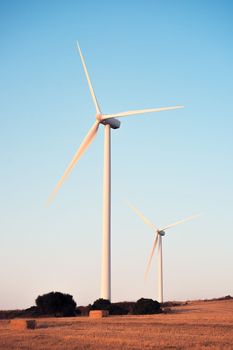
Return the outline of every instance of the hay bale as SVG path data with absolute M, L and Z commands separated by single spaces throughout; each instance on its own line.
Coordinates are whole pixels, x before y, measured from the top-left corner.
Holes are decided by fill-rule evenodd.
M 12 329 L 24 330 L 27 329 L 35 329 L 36 327 L 36 321 L 34 320 L 17 319 L 12 319 L 10 323 Z
M 89 313 L 89 317 L 92 318 L 100 318 L 107 317 L 109 315 L 109 311 L 107 310 L 91 310 Z

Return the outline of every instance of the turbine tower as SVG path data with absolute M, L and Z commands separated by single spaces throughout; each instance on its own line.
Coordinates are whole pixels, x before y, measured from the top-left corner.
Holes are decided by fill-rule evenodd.
M 93 141 L 97 133 L 100 124 L 104 125 L 104 159 L 103 182 L 103 225 L 102 248 L 102 260 L 101 283 L 101 298 L 111 300 L 111 129 L 118 129 L 120 126 L 120 122 L 117 118 L 140 114 L 164 111 L 182 108 L 184 106 L 179 106 L 156 108 L 151 109 L 133 110 L 111 114 L 104 114 L 102 113 L 96 97 L 94 91 L 87 69 L 81 49 L 78 43 L 77 44 L 78 50 L 80 55 L 83 67 L 96 112 L 96 119 L 94 123 L 78 149 L 74 156 L 54 190 L 48 199 L 48 203 L 50 203 L 75 165 Z
M 195 215 L 176 222 L 163 227 L 159 229 L 150 221 L 135 207 L 131 204 L 128 203 L 128 206 L 142 219 L 144 223 L 150 227 L 155 233 L 155 237 L 150 255 L 148 261 L 145 275 L 147 276 L 151 266 L 151 262 L 157 245 L 158 245 L 158 268 L 157 272 L 158 282 L 158 293 L 157 297 L 159 302 L 163 304 L 163 267 L 162 246 L 162 237 L 165 236 L 165 231 L 170 228 L 174 227 L 178 225 L 191 220 L 201 215 L 199 214 Z

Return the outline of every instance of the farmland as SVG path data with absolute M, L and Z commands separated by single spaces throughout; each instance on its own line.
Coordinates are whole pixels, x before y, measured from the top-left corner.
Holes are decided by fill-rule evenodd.
M 233 337 L 233 300 L 224 300 L 220 301 L 194 301 L 184 305 L 170 308 L 167 313 L 147 316 L 113 316 L 101 319 L 91 319 L 87 317 L 65 318 L 41 318 L 37 320 L 38 328 L 34 330 L 20 330 L 11 328 L 9 321 L 5 320 L 0 320 L 0 350 L 48 350 L 83 350 L 88 349 L 93 350 L 122 349 L 127 350 L 152 349 L 233 349 L 232 341 Z

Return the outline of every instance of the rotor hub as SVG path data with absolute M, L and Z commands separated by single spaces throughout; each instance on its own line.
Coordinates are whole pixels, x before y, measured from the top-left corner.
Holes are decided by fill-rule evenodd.
M 96 121 L 97 119 L 100 123 L 102 119 L 102 115 L 101 114 L 97 114 L 96 117 Z

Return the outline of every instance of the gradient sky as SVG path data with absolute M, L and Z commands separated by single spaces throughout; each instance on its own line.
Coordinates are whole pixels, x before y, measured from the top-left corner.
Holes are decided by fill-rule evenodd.
M 126 198 L 136 206 L 158 226 L 164 225 L 195 213 L 204 213 L 200 218 L 169 231 L 164 239 L 164 300 L 182 300 L 217 297 L 233 293 L 233 229 L 233 157 L 233 111 L 232 107 L 233 85 L 233 6 L 231 1 L 141 1 L 26 1 L 0 0 L 0 89 L 1 93 L 0 114 L 0 147 L 1 169 L 0 194 L 0 230 L 1 238 L 0 261 L 0 309 L 22 308 L 31 306 L 38 295 L 55 290 L 72 294 L 79 305 L 92 302 L 100 296 L 103 141 L 103 127 L 89 150 L 81 160 L 49 208 L 45 208 L 45 202 L 94 120 L 95 111 L 76 46 L 76 39 L 80 42 L 97 97 L 104 113 L 118 112 L 130 109 L 157 107 L 184 104 L 185 109 L 122 119 L 121 128 L 112 132 L 112 300 L 136 300 L 142 296 L 156 299 L 156 259 L 154 259 L 151 273 L 146 284 L 143 276 L 154 235 L 125 204 Z

